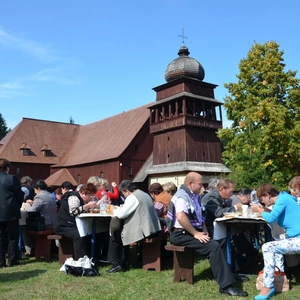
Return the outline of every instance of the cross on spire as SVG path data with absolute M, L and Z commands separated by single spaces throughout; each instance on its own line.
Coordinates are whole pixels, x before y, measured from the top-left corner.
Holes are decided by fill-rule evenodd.
M 182 45 L 184 45 L 184 39 L 188 39 L 186 38 L 188 37 L 184 36 L 184 27 L 182 27 L 182 35 L 177 35 L 180 37 L 182 37 Z

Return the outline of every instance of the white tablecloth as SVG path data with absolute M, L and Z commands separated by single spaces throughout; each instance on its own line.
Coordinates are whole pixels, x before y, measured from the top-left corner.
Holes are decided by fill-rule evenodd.
M 226 229 L 226 223 L 225 225 L 226 220 L 230 220 L 230 218 L 226 218 L 222 217 L 223 218 L 219 218 L 215 219 L 214 224 L 214 238 L 215 240 L 219 240 L 225 238 L 226 238 L 227 234 Z M 271 229 L 271 233 L 274 240 L 285 238 L 285 229 L 280 226 L 279 226 L 277 222 L 275 222 L 271 224 L 267 224 Z M 285 256 L 287 264 L 290 267 L 296 266 L 300 261 L 300 254 L 294 254 L 290 255 Z M 238 218 L 248 220 L 260 220 L 264 221 L 264 219 L 262 218 L 254 218 L 236 217 Z M 236 230 L 234 226 L 231 226 L 231 235 L 242 231 Z M 231 224 L 234 225 L 234 223 Z
M 225 222 L 232 219 L 240 219 L 241 221 L 244 220 L 259 220 L 264 221 L 264 219 L 262 218 L 252 217 L 250 218 L 242 217 L 228 218 L 223 217 L 215 219 L 214 224 L 214 237 L 212 237 L 216 240 L 219 240 L 225 238 L 226 238 L 227 234 L 226 229 L 226 224 Z M 235 234 L 242 231 L 236 230 L 235 230 L 234 226 L 232 226 L 231 235 Z
M 28 215 L 27 210 L 24 209 L 24 206 L 28 205 L 25 203 L 23 203 L 21 209 L 20 208 L 21 215 L 21 219 L 19 219 L 19 225 L 21 226 L 26 225 L 26 219 Z
M 96 233 L 104 232 L 109 231 L 110 233 L 119 228 L 120 228 L 121 224 L 121 220 L 116 217 L 116 216 L 108 214 L 102 215 L 104 214 L 96 213 L 83 213 L 81 214 L 75 218 L 77 227 L 80 235 L 81 237 L 84 236 L 92 234 L 92 229 L 93 219 L 96 218 Z

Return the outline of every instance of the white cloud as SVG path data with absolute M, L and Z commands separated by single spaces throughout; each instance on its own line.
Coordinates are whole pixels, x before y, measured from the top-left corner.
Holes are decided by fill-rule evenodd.
M 26 96 L 30 95 L 23 91 L 23 85 L 17 82 L 13 82 L 11 83 L 6 83 L 0 84 L 0 98 L 4 98 L 6 99 L 11 98 L 15 96 Z
M 12 98 L 16 96 L 30 96 L 32 95 L 25 92 L 21 92 L 10 90 L 4 90 L 0 88 L 0 98 L 3 98 L 7 99 Z
M 36 58 L 37 63 L 32 65 L 36 70 L 40 69 L 40 71 L 26 75 L 22 74 L 21 76 L 18 75 L 18 71 L 16 68 L 14 78 L 10 82 L 0 83 L 0 98 L 12 98 L 15 96 L 34 96 L 33 92 L 28 93 L 29 89 L 31 92 L 32 83 L 43 83 L 50 82 L 61 85 L 74 85 L 79 83 L 80 81 L 73 69 L 79 62 L 69 57 L 66 58 L 57 54 L 58 53 L 49 47 L 38 42 L 23 38 L 19 35 L 13 34 L 4 29 L 0 25 L 0 49 L 3 48 L 12 49 L 16 51 L 16 56 L 20 53 Z M 36 85 L 32 90 L 36 92 Z M 48 68 L 42 68 L 47 64 Z M 43 64 L 42 67 L 39 62 Z
M 18 83 L 14 82 L 15 83 L 8 83 L 0 84 L 0 90 L 1 88 L 6 89 L 11 89 L 9 90 L 14 89 L 18 89 L 22 88 L 22 85 Z
M 50 49 L 50 47 L 46 46 L 34 41 L 27 40 L 21 37 L 11 34 L 7 32 L 1 27 L 0 28 L 0 45 L 17 50 L 17 51 L 21 51 L 29 55 L 39 59 L 43 61 L 48 62 L 59 60 L 60 60 L 59 56 L 55 52 L 54 50 Z
M 34 81 L 45 82 L 52 82 L 64 85 L 73 85 L 78 84 L 79 81 L 78 80 L 74 80 L 67 78 L 64 77 L 66 76 L 62 76 L 63 70 L 61 67 L 57 67 L 55 68 L 50 68 L 42 70 L 33 75 L 28 78 L 28 80 Z

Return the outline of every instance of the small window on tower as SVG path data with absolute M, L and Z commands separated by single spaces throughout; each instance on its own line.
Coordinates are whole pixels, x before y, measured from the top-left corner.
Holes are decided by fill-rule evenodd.
M 127 171 L 128 176 L 132 176 L 132 167 L 129 166 L 128 169 L 128 173 Z

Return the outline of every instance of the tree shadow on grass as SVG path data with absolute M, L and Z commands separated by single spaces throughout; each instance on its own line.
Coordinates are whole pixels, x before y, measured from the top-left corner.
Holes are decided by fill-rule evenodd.
M 0 276 L 0 282 L 4 283 L 5 282 L 14 282 L 27 279 L 29 278 L 36 277 L 47 272 L 47 270 L 38 269 L 34 270 L 27 271 L 13 270 L 12 268 L 12 272 L 7 273 L 1 273 Z

